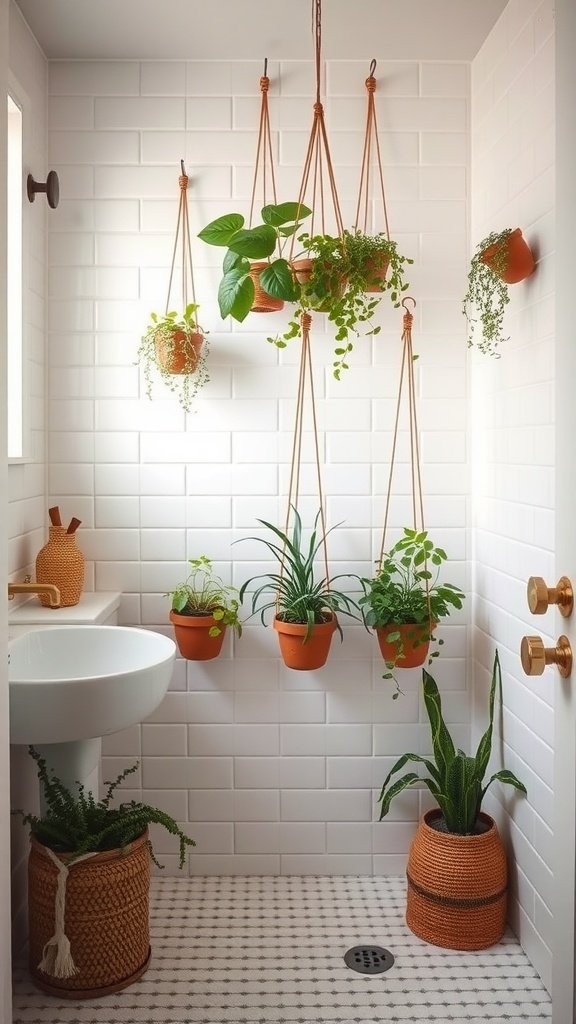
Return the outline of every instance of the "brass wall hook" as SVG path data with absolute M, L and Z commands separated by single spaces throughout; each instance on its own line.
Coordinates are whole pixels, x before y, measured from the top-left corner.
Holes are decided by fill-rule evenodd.
M 563 617 L 568 617 L 572 614 L 574 602 L 574 595 L 571 582 L 566 576 L 562 576 L 554 588 L 549 588 L 542 577 L 530 577 L 527 586 L 527 601 L 531 613 L 537 615 L 545 613 L 550 605 L 556 605 Z
M 567 637 L 562 634 L 558 639 L 555 647 L 546 648 L 541 637 L 537 636 L 526 636 L 522 638 L 520 654 L 523 670 L 528 676 L 541 675 L 547 665 L 555 664 L 562 678 L 568 678 L 572 670 L 573 657 L 570 643 Z
M 27 196 L 30 203 L 34 202 L 37 193 L 45 193 L 46 195 L 49 207 L 53 209 L 57 208 L 59 201 L 59 181 L 57 173 L 52 170 L 48 174 L 45 182 L 36 182 L 33 175 L 29 173 L 27 177 Z

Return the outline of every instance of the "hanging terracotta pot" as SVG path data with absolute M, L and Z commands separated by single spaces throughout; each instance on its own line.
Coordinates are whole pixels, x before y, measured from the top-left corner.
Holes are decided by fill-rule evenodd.
M 535 267 L 532 251 L 522 235 L 521 229 L 517 228 L 510 234 L 484 251 L 480 257 L 481 261 L 488 265 L 501 279 L 510 284 L 517 283 L 525 279 L 531 275 Z M 503 247 L 508 251 L 504 261 L 505 270 L 499 270 L 494 264 L 495 255 L 502 253 Z
M 368 293 L 379 293 L 383 291 L 385 286 L 385 280 L 389 265 L 389 259 L 384 252 L 377 254 L 365 263 L 365 274 L 371 283 L 364 289 Z
M 332 615 L 329 621 L 315 624 L 308 640 L 303 642 L 308 628 L 305 624 L 283 622 L 278 616 L 274 618 L 273 625 L 278 633 L 281 654 L 286 666 L 292 669 L 308 671 L 320 668 L 326 663 L 333 634 L 336 628 L 336 618 Z
M 183 658 L 194 661 L 212 660 L 220 655 L 226 630 L 226 626 L 214 619 L 212 615 L 182 615 L 170 610 L 169 616 L 174 628 L 176 641 L 179 651 Z M 221 632 L 215 636 L 209 636 L 209 630 L 217 625 Z
M 399 625 L 389 624 L 383 627 L 376 627 L 377 638 L 382 656 L 386 662 L 394 662 L 396 668 L 415 668 L 424 664 L 428 655 L 430 641 L 429 636 L 437 624 L 412 624 Z M 400 640 L 387 641 L 387 637 L 393 633 L 400 633 Z M 399 657 L 400 648 L 403 652 L 403 656 Z
M 308 290 L 306 293 L 306 305 L 311 309 L 318 312 L 329 312 L 335 299 L 341 298 L 347 286 L 347 279 L 345 275 L 341 275 L 331 293 L 327 295 L 318 296 Z M 305 287 L 309 284 L 312 274 L 315 261 L 307 258 L 292 260 L 291 266 L 297 282 Z
M 196 368 L 204 339 L 202 333 L 198 332 L 188 333 L 181 330 L 172 331 L 169 341 L 163 332 L 158 332 L 155 336 L 155 348 L 156 358 L 159 368 L 167 373 L 175 375 L 192 374 Z
M 250 277 L 254 285 L 254 299 L 251 307 L 251 311 L 261 313 L 273 312 L 282 310 L 284 306 L 284 300 L 270 296 L 260 285 L 260 272 L 266 269 L 270 263 L 264 262 L 252 262 L 250 265 Z
M 507 867 L 505 851 L 494 820 L 482 811 L 478 816 L 478 834 L 466 835 L 451 834 L 442 829 L 443 818 L 439 808 L 424 814 L 411 845 L 407 868 L 408 883 L 406 921 L 411 930 L 422 939 L 437 946 L 461 950 L 483 949 L 499 941 L 505 931 L 507 896 Z

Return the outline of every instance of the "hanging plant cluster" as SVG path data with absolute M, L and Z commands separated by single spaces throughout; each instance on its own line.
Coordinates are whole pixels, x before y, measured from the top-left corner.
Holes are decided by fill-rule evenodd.
M 506 307 L 510 301 L 508 285 L 521 282 L 533 273 L 535 266 L 533 254 L 520 229 L 507 228 L 499 232 L 493 231 L 479 243 L 472 259 L 468 279 L 468 289 L 463 301 L 463 311 L 468 321 L 469 330 L 468 347 L 476 346 L 480 352 L 500 358 L 499 346 L 505 342 L 503 321 Z

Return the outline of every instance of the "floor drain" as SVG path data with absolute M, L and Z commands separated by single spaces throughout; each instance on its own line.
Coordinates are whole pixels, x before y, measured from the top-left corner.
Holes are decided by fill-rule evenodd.
M 375 946 L 356 946 L 347 951 L 344 957 L 346 965 L 358 973 L 367 974 L 377 974 L 382 973 L 390 969 L 394 963 L 394 957 L 391 952 L 381 947 Z

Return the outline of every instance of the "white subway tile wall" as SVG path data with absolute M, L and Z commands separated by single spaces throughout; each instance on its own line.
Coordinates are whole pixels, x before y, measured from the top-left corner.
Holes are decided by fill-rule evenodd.
M 188 416 L 160 385 L 149 402 L 134 362 L 149 310 L 163 306 L 177 209 L 179 162 L 183 158 L 190 177 L 189 206 L 193 237 L 207 221 L 234 208 L 247 214 L 256 145 L 260 65 L 241 61 L 217 68 L 210 62 L 55 62 L 50 63 L 50 157 L 62 178 L 62 205 L 50 224 L 50 502 L 73 514 L 84 501 L 94 504 L 78 539 L 94 569 L 96 587 L 124 591 L 123 621 L 169 632 L 167 591 L 186 575 L 186 559 L 205 552 L 234 584 L 270 567 L 260 547 L 245 538 L 262 534 L 258 518 L 282 522 L 285 512 L 298 357 L 296 343 L 280 354 L 265 338 L 285 322 L 283 316 L 250 316 L 242 326 L 219 320 L 216 298 L 220 254 L 192 237 L 202 322 L 211 333 L 210 382 Z M 418 794 L 398 803 L 389 823 L 377 824 L 376 794 L 395 754 L 427 744 L 416 672 L 404 673 L 404 696 L 395 702 L 374 639 L 357 624 L 347 625 L 322 672 L 296 673 L 280 665 L 275 634 L 253 619 L 240 640 L 228 638 L 218 662 L 181 664 L 167 699 L 147 723 L 104 741 L 104 778 L 135 757 L 141 758 L 143 795 L 170 809 L 198 841 L 189 866 L 190 873 L 365 873 L 396 869 L 408 847 L 420 809 Z M 380 62 L 377 99 L 392 234 L 415 263 L 409 275 L 416 304 L 414 327 L 428 521 L 453 559 L 444 577 L 467 586 L 468 470 L 465 324 L 460 311 L 466 264 L 468 191 L 469 65 L 419 62 Z M 312 339 L 329 526 L 341 523 L 330 537 L 331 571 L 369 573 L 379 550 L 401 350 L 402 315 L 385 300 L 379 317 L 381 336 L 357 341 L 350 371 L 339 385 L 330 375 L 333 341 L 320 317 Z M 312 63 L 271 63 L 270 116 L 282 200 L 296 199 L 312 114 Z M 347 223 L 352 222 L 361 154 L 367 67 L 359 62 L 327 62 L 326 116 Z M 466 656 L 467 612 L 450 620 L 436 675 L 447 690 L 446 717 L 467 729 Z M 401 436 L 391 537 L 411 521 L 406 421 Z M 317 506 L 311 435 L 305 432 L 301 511 L 310 526 Z M 370 200 L 371 230 L 384 229 L 379 203 Z
M 492 230 L 519 226 L 538 256 L 536 273 L 523 284 L 511 287 L 505 333 L 510 335 L 497 362 L 476 353 L 472 363 L 472 453 L 476 559 L 473 576 L 475 609 L 473 639 L 475 681 L 472 723 L 474 737 L 482 729 L 494 646 L 498 644 L 504 672 L 503 750 L 505 762 L 528 785 L 528 800 L 511 801 L 502 789 L 489 801 L 489 809 L 504 826 L 517 866 L 510 909 L 512 925 L 548 988 L 551 974 L 551 857 L 553 793 L 553 675 L 549 669 L 536 689 L 522 673 L 518 654 L 521 635 L 535 633 L 535 621 L 526 607 L 525 587 L 529 574 L 555 580 L 554 539 L 554 274 L 554 100 L 553 3 L 548 0 L 525 11 L 510 3 L 472 64 L 472 169 L 471 210 L 473 246 Z M 537 632 L 548 629 L 551 619 L 539 620 Z

